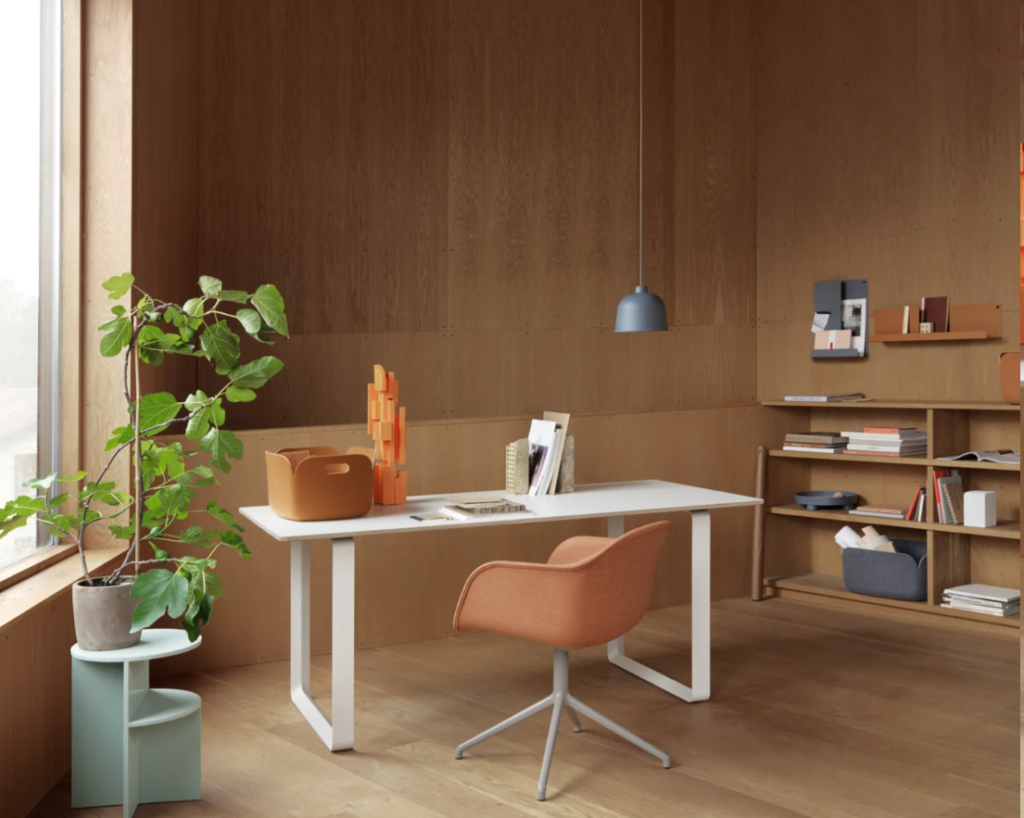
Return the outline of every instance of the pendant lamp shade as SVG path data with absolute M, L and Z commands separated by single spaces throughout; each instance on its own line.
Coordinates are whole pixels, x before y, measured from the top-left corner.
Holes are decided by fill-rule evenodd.
M 634 292 L 624 297 L 618 305 L 615 328 L 615 332 L 637 332 L 668 331 L 668 324 L 666 306 L 660 297 L 648 291 L 646 286 L 638 285 Z
M 615 332 L 651 332 L 668 330 L 667 311 L 662 299 L 649 291 L 643 284 L 643 86 L 643 0 L 640 0 L 640 14 L 639 29 L 640 33 L 639 100 L 639 194 L 638 198 L 639 210 L 639 283 L 634 292 L 624 297 L 618 305 Z

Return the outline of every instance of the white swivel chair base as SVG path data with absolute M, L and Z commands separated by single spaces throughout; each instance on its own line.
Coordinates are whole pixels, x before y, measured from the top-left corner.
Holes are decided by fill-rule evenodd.
M 670 757 L 651 744 L 572 696 L 568 690 L 568 650 L 554 649 L 554 685 L 552 694 L 500 723 L 465 742 L 457 747 L 455 757 L 461 759 L 465 751 L 516 724 L 541 712 L 549 707 L 554 707 L 549 729 L 538 786 L 537 799 L 544 802 L 546 795 L 546 788 L 560 720 L 563 709 L 567 711 L 577 734 L 582 730 L 577 713 L 582 713 L 610 731 L 616 734 L 659 759 L 666 770 L 671 766 Z

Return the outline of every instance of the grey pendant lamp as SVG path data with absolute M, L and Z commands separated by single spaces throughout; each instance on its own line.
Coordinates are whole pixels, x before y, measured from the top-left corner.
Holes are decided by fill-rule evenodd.
M 624 297 L 618 305 L 615 332 L 639 332 L 668 331 L 668 326 L 666 306 L 660 297 L 648 291 L 643 281 L 643 98 L 643 0 L 640 0 L 640 15 L 639 122 L 639 283 L 634 292 Z

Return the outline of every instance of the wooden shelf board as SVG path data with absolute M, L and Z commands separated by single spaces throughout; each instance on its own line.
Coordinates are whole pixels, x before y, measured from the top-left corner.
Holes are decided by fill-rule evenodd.
M 1021 408 L 1017 405 L 994 401 L 984 402 L 956 401 L 897 401 L 875 400 L 859 402 L 795 402 L 775 399 L 761 401 L 762 406 L 797 408 L 858 409 L 953 410 L 980 411 L 999 411 L 1020 413 Z
M 922 522 L 876 517 L 867 518 L 861 515 L 852 515 L 844 511 L 811 511 L 795 504 L 773 506 L 769 510 L 770 514 L 846 522 L 864 523 L 865 519 L 869 519 L 874 526 L 887 526 L 917 530 L 953 533 L 1020 541 L 1020 521 L 1004 522 L 990 528 L 980 528 L 929 522 Z
M 1020 464 L 1007 464 L 970 461 L 954 461 L 914 457 L 896 458 L 881 456 L 855 455 L 802 452 L 796 452 L 781 450 L 769 450 L 769 456 L 797 459 L 871 463 L 887 465 L 922 466 L 932 466 L 941 468 L 976 469 L 998 471 L 1020 472 Z
M 846 590 L 842 577 L 822 574 L 810 574 L 798 576 L 769 578 L 764 581 L 767 587 L 841 599 L 864 603 L 915 611 L 935 615 L 983 622 L 1010 627 L 1020 628 L 1020 617 L 998 617 L 950 609 L 924 602 L 914 602 L 855 594 Z
M 989 340 L 990 336 L 983 330 L 966 330 L 968 331 L 923 333 L 889 334 L 869 335 L 869 342 L 893 343 L 914 342 L 968 341 L 973 340 Z

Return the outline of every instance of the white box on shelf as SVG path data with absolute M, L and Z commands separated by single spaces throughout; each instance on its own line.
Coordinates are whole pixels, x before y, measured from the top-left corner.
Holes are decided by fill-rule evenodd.
M 996 511 L 996 494 L 991 491 L 975 491 L 964 492 L 964 524 L 969 527 L 976 527 L 983 528 L 992 527 L 997 524 Z

